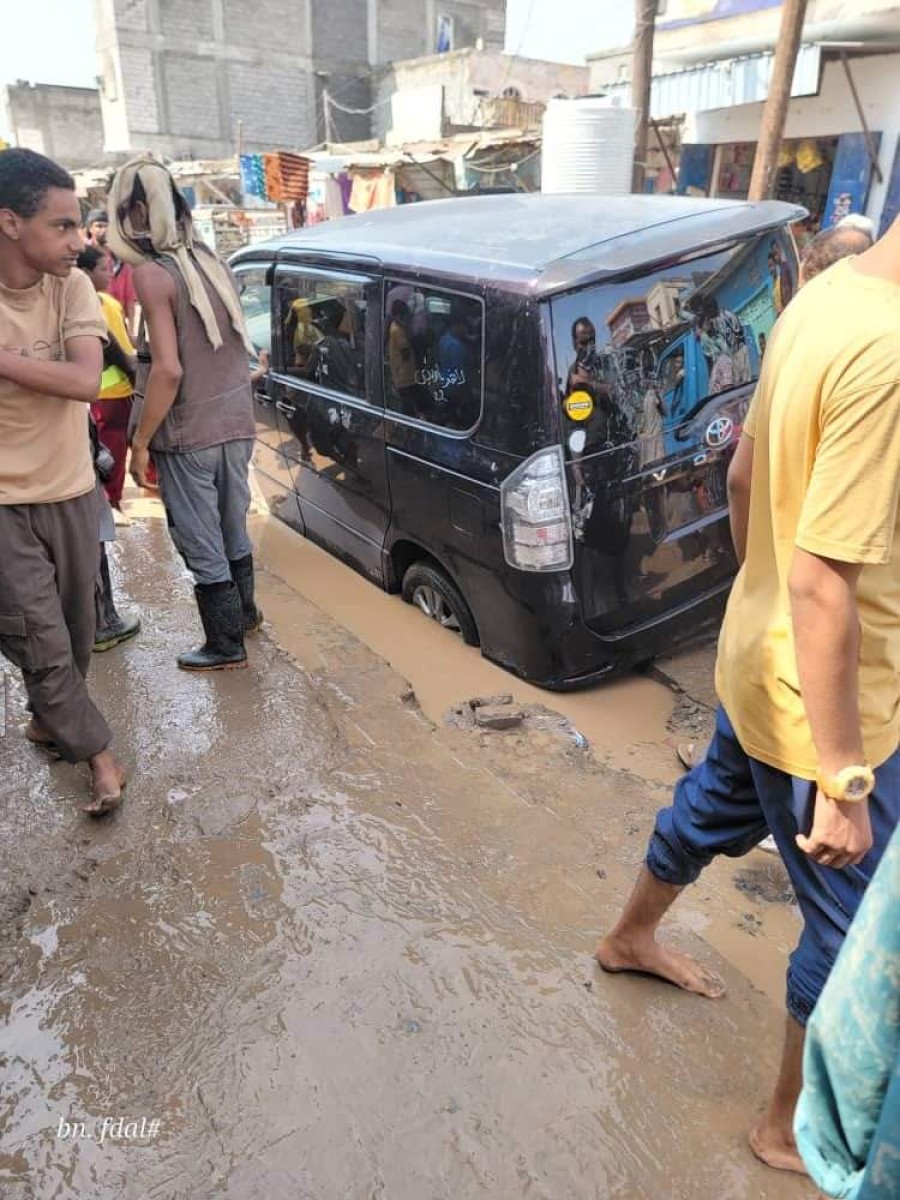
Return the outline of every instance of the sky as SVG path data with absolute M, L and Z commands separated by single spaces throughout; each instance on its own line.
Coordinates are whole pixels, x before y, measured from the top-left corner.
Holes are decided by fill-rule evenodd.
M 610 48 L 628 43 L 632 37 L 634 8 L 632 0 L 507 0 L 507 18 L 506 47 L 508 51 L 530 57 L 583 64 L 585 56 L 603 47 Z
M 96 69 L 92 15 L 93 0 L 21 0 L 15 6 L 15 17 L 11 29 L 8 24 L 0 38 L 0 86 L 20 80 L 76 86 L 95 86 Z M 0 135 L 4 132 L 2 111 L 0 111 Z
M 10 37 L 8 29 L 0 39 L 0 87 L 17 80 L 78 86 L 94 86 L 96 73 L 91 0 L 21 0 L 16 6 L 15 28 Z M 566 62 L 583 62 L 585 55 L 601 47 L 627 43 L 631 36 L 634 9 L 631 0 L 507 0 L 507 50 L 527 56 Z M 0 135 L 4 132 L 0 113 Z

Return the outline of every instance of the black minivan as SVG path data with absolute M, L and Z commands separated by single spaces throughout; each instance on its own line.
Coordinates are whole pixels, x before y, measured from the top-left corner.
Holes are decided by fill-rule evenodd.
M 774 322 L 797 286 L 797 260 L 789 225 L 805 213 L 792 205 L 641 196 L 502 195 L 433 201 L 333 221 L 240 251 L 232 260 L 254 344 L 270 353 L 270 372 L 257 393 L 256 477 L 274 513 L 381 585 L 395 591 L 505 667 L 540 686 L 557 689 L 585 684 L 665 651 L 719 613 L 735 570 L 727 517 L 726 472 Z

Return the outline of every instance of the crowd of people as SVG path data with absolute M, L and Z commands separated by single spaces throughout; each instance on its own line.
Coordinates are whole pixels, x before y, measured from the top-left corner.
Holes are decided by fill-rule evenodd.
M 128 454 L 134 481 L 143 488 L 158 485 L 173 542 L 193 575 L 204 642 L 178 656 L 178 667 L 195 672 L 247 666 L 244 638 L 262 623 L 255 601 L 252 549 L 247 530 L 249 463 L 255 433 L 249 367 L 250 344 L 235 286 L 227 267 L 194 236 L 189 207 L 165 167 L 152 158 L 138 158 L 119 171 L 112 186 L 111 213 L 91 211 L 84 228 L 72 178 L 52 161 L 26 149 L 0 152 L 0 651 L 22 671 L 30 715 L 25 736 L 73 763 L 88 762 L 92 781 L 84 812 L 100 817 L 121 804 L 126 775 L 111 749 L 111 730 L 85 687 L 92 652 L 109 649 L 139 632 L 139 619 L 119 613 L 113 596 L 106 545 L 115 538 L 114 510 L 120 512 Z
M 717 855 L 744 855 L 771 833 L 791 878 L 805 925 L 787 978 L 787 1023 L 781 1069 L 770 1104 L 750 1139 L 755 1154 L 772 1168 L 811 1172 L 830 1196 L 883 1200 L 900 1195 L 900 843 L 895 832 L 900 816 L 900 404 L 900 227 L 900 221 L 878 242 L 856 226 L 828 230 L 806 246 L 797 295 L 776 260 L 783 314 L 766 343 L 764 367 L 729 475 L 729 507 L 739 568 L 718 646 L 717 688 L 721 701 L 712 745 L 678 783 L 671 806 L 659 813 L 638 883 L 618 923 L 597 945 L 597 961 L 608 972 L 639 971 L 712 999 L 725 990 L 719 978 L 656 939 L 657 927 L 675 899 Z M 0 650 L 22 673 L 30 710 L 26 737 L 91 768 L 86 813 L 99 817 L 121 804 L 126 774 L 111 750 L 111 729 L 86 689 L 91 653 L 135 634 L 138 622 L 116 612 L 105 551 L 122 498 L 127 454 L 138 486 L 158 484 L 174 544 L 193 576 L 205 641 L 177 658 L 186 671 L 245 667 L 245 636 L 260 626 L 247 524 L 249 463 L 254 433 L 249 362 L 252 347 L 228 267 L 194 236 L 189 206 L 161 162 L 140 156 L 117 172 L 107 213 L 91 212 L 85 233 L 72 178 L 52 161 L 24 149 L 0 152 Z M 399 299 L 392 308 L 387 354 L 400 399 L 417 383 L 410 320 Z M 700 337 L 729 340 L 730 358 L 740 363 L 743 345 L 723 312 L 707 303 L 697 315 Z M 465 321 L 451 312 L 440 368 L 449 378 L 463 372 Z M 568 386 L 577 387 L 596 340 L 591 322 L 579 319 L 571 332 L 577 358 Z M 654 400 L 646 413 L 657 437 L 659 411 Z

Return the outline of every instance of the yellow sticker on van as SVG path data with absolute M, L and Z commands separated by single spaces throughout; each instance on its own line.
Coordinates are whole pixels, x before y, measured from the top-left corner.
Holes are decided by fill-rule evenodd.
M 564 411 L 571 420 L 580 422 L 588 419 L 594 411 L 594 399 L 587 391 L 580 390 L 572 393 L 566 398 L 563 404 Z

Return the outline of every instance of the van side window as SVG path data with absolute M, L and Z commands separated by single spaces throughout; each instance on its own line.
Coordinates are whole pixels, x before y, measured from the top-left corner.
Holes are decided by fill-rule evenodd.
M 468 296 L 387 281 L 385 304 L 384 392 L 386 408 L 449 430 L 460 432 L 470 430 L 479 422 L 482 405 L 482 372 L 484 337 L 484 312 L 481 300 Z
M 249 334 L 257 356 L 261 351 L 270 352 L 272 339 L 271 322 L 271 287 L 266 281 L 267 267 L 253 267 L 245 269 L 239 268 L 234 272 L 240 300 L 248 328 Z
M 276 368 L 283 373 L 354 398 L 366 399 L 365 360 L 367 309 L 365 284 L 295 273 L 277 278 L 276 319 L 279 323 L 279 361 Z

